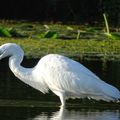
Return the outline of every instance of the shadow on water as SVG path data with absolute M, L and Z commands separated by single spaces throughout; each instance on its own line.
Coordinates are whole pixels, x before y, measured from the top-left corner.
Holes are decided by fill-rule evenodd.
M 111 103 L 109 104 L 100 102 L 96 103 L 85 100 L 69 100 L 67 104 L 67 108 L 65 109 L 59 109 L 58 107 L 60 104 L 59 98 L 55 95 L 50 92 L 50 94 L 43 95 L 42 93 L 38 91 L 23 83 L 15 77 L 8 67 L 8 59 L 3 59 L 5 60 L 0 61 L 0 120 L 52 120 L 119 120 L 120 118 L 120 107 L 119 109 L 120 104 L 115 104 Z M 117 87 L 120 91 L 120 84 L 119 80 L 120 76 L 120 64 L 117 60 L 116 62 L 112 61 L 111 61 L 104 63 L 101 61 L 81 61 L 82 65 L 83 64 L 95 73 L 102 79 L 108 83 L 113 85 Z M 22 64 L 23 66 L 28 67 L 32 67 L 39 61 L 36 59 L 32 60 L 25 60 Z

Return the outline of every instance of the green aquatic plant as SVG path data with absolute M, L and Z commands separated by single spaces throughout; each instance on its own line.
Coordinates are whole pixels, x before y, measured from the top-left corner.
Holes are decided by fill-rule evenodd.
M 80 30 L 78 30 L 77 33 L 77 41 L 80 37 Z
M 17 29 L 13 27 L 13 29 L 12 27 L 9 31 L 13 38 L 14 37 L 28 37 L 24 32 L 24 31 Z
M 105 13 L 103 13 L 104 20 L 106 28 L 106 33 L 105 34 L 109 36 L 111 36 L 110 32 L 109 27 L 108 21 Z
M 105 35 L 109 38 L 113 40 L 118 39 L 120 39 L 120 36 L 118 34 L 114 34 L 110 33 L 110 31 L 108 22 L 105 12 L 103 15 L 105 23 L 106 29 Z
M 44 38 L 52 38 L 56 39 L 57 37 L 57 32 L 56 31 L 52 31 L 48 30 L 46 33 L 45 31 Z
M 45 24 L 44 27 L 44 28 L 47 30 L 43 32 L 38 35 L 38 38 L 49 38 L 56 39 L 58 35 L 56 31 L 51 30 L 49 26 Z
M 5 28 L 0 26 L 0 36 L 5 37 L 12 37 L 12 34 Z
M 47 30 L 47 31 L 39 35 L 38 34 L 38 38 L 49 38 L 56 39 L 57 37 L 58 36 L 56 31 Z

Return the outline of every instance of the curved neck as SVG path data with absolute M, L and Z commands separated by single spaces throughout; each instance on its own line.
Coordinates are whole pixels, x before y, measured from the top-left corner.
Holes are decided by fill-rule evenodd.
M 20 79 L 20 80 L 36 89 L 37 89 L 44 93 L 48 92 L 48 87 L 44 80 L 44 79 L 43 75 L 38 72 L 35 72 L 39 69 L 34 69 L 37 67 L 29 68 L 25 68 L 21 66 L 21 63 L 23 59 L 24 54 L 23 50 L 19 47 L 15 47 L 17 48 L 12 52 L 12 54 L 8 56 L 10 56 L 9 61 L 9 66 L 11 70 L 14 74 L 14 75 Z
M 41 74 L 39 74 L 39 77 L 40 78 L 36 77 L 36 80 L 35 78 L 38 74 L 34 75 L 33 72 L 34 74 L 34 68 L 25 68 L 20 65 L 22 60 L 23 56 L 18 55 L 14 55 L 10 57 L 9 60 L 9 66 L 11 70 L 14 74 L 14 75 L 20 79 L 20 80 L 36 89 L 42 91 L 40 92 L 46 93 L 48 92 L 48 88 L 45 82 L 44 81 L 44 80 Z
M 25 82 L 25 80 L 29 79 L 28 78 L 31 74 L 30 75 L 31 71 L 31 68 L 25 68 L 20 65 L 23 59 L 23 54 L 18 54 L 11 56 L 9 59 L 9 66 L 11 70 L 14 74 L 14 75 L 20 79 L 21 80 Z

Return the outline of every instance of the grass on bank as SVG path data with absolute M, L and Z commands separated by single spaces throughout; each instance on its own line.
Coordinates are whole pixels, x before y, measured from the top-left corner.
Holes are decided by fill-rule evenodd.
M 18 21 L 8 21 L 0 20 L 0 45 L 5 44 L 3 43 L 11 42 L 16 43 L 22 46 L 25 51 L 25 56 L 28 58 L 40 58 L 40 57 L 50 53 L 55 53 L 64 55 L 69 57 L 73 57 L 79 59 L 92 59 L 113 60 L 120 60 L 120 29 L 118 28 L 109 28 L 111 31 L 112 37 L 109 37 L 104 34 L 105 33 L 105 29 L 103 26 L 99 27 L 91 27 L 87 25 L 72 25 L 52 24 L 40 23 L 36 22 Z
M 106 40 L 99 41 L 97 40 L 64 40 L 56 39 L 58 40 L 50 39 L 42 39 L 38 40 L 29 38 L 0 38 L 0 45 L 1 45 L 5 43 L 11 42 L 12 43 L 16 43 L 20 45 L 21 45 L 25 52 L 25 56 L 28 58 L 40 58 L 40 57 L 50 53 L 54 53 L 64 55 L 70 57 L 74 57 L 80 59 L 99 59 L 116 60 L 120 60 L 120 41 L 118 40 L 112 40 L 114 41 Z

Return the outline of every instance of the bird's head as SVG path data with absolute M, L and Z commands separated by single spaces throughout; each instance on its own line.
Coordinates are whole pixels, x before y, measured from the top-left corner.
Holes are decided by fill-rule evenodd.
M 17 45 L 13 43 L 7 43 L 0 46 L 0 60 L 6 57 L 9 57 L 15 54 L 16 52 L 17 54 L 20 50 L 20 47 Z

